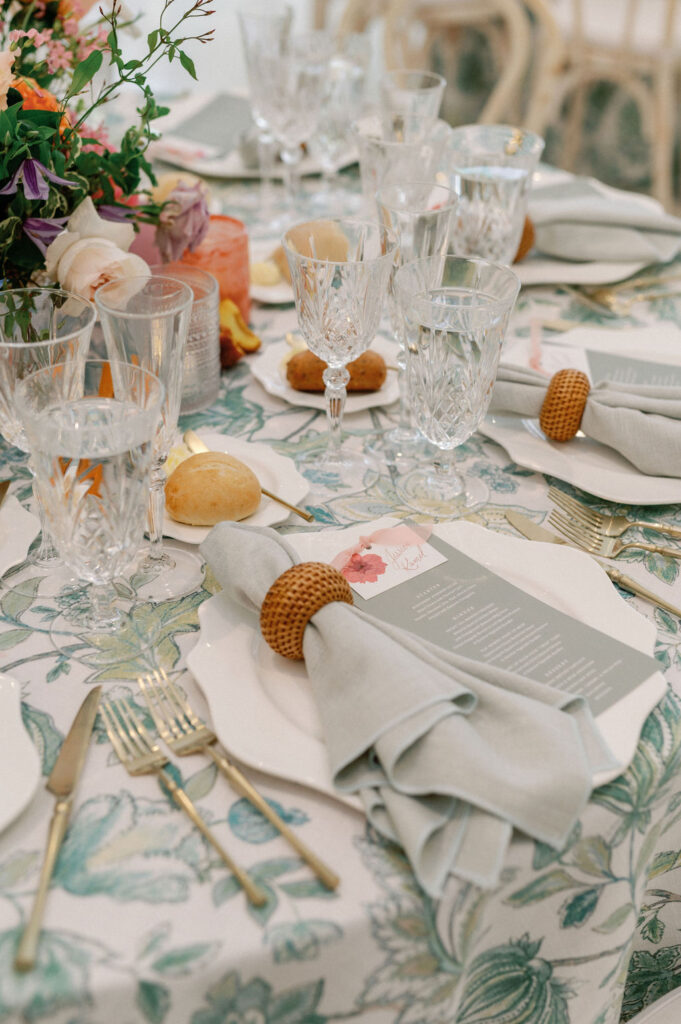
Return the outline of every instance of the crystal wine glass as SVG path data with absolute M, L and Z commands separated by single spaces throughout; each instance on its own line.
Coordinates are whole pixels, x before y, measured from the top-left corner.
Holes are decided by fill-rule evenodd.
M 396 234 L 398 245 L 395 255 L 395 269 L 413 260 L 439 255 L 447 255 L 451 217 L 456 204 L 456 194 L 450 189 L 431 181 L 414 181 L 399 184 L 387 185 L 378 190 L 376 197 L 379 221 Z M 413 425 L 406 369 L 406 347 L 402 320 L 394 292 L 394 288 L 391 284 L 388 304 L 393 332 L 400 345 L 400 352 L 397 360 L 400 392 L 399 423 L 388 430 L 370 447 L 373 452 L 379 452 L 390 464 L 425 454 L 423 434 Z
M 139 366 L 91 359 L 80 366 L 74 362 L 49 365 L 18 382 L 15 403 L 31 447 L 31 469 L 59 554 L 88 588 L 87 599 L 80 612 L 80 626 L 96 634 L 119 632 L 126 617 L 116 605 L 112 581 L 123 573 L 140 545 L 143 532 L 154 439 L 160 418 L 163 389 L 157 378 Z M 59 632 L 73 640 L 70 630 L 53 628 L 53 638 Z
M 284 235 L 283 245 L 291 272 L 299 326 L 311 351 L 328 364 L 323 374 L 327 413 L 330 430 L 327 448 L 321 457 L 314 453 L 300 464 L 311 478 L 336 490 L 362 488 L 368 469 L 375 469 L 375 463 L 368 454 L 350 450 L 342 444 L 342 419 L 349 376 L 346 366 L 368 348 L 378 328 L 391 273 L 396 245 L 395 236 L 384 226 L 361 220 L 340 219 L 312 221 L 294 226 Z
M 390 132 L 405 142 L 419 142 L 437 120 L 447 81 L 440 75 L 432 71 L 407 69 L 396 69 L 385 73 L 380 82 L 381 107 L 383 118 Z
M 161 420 L 155 439 L 149 501 L 149 550 L 137 570 L 150 577 L 142 592 L 150 600 L 165 600 L 191 591 L 199 585 L 202 577 L 202 564 L 194 554 L 174 546 L 171 553 L 163 547 L 162 533 L 165 504 L 165 475 L 163 466 L 175 438 L 182 392 L 184 358 L 193 298 L 192 290 L 187 284 L 173 278 L 150 276 L 114 280 L 100 287 L 95 294 L 95 302 L 101 321 L 108 355 L 111 361 L 127 362 L 139 365 L 159 378 L 164 388 Z
M 258 131 L 258 159 L 261 182 L 260 199 L 260 216 L 263 222 L 263 230 L 269 234 L 272 230 L 273 212 L 272 175 L 275 156 L 275 143 L 271 125 L 267 115 L 269 95 L 276 86 L 273 76 L 275 67 L 274 61 L 280 57 L 286 45 L 292 24 L 293 12 L 291 5 L 279 0 L 252 0 L 238 8 L 237 14 L 246 65 L 252 116 Z
M 58 363 L 76 362 L 82 364 L 86 358 L 97 313 L 91 303 L 69 292 L 55 288 L 25 288 L 0 290 L 0 432 L 6 441 L 25 452 L 30 451 L 30 442 L 16 409 L 15 392 L 18 382 L 38 369 Z M 36 494 L 36 501 L 41 521 L 41 540 L 37 551 L 27 559 L 33 565 L 52 570 L 54 587 L 66 584 L 71 574 L 62 576 L 58 571 L 61 562 L 55 550 L 44 521 L 42 505 Z M 20 589 L 20 584 L 13 582 L 15 588 Z
M 507 323 L 520 288 L 517 276 L 506 267 L 477 259 L 435 256 L 405 264 L 395 275 L 396 294 L 404 319 L 408 358 L 408 384 L 416 422 L 426 438 L 440 450 L 434 466 L 414 470 L 397 482 L 398 493 L 411 508 L 438 518 L 459 518 L 488 501 L 488 489 L 481 479 L 463 479 L 455 467 L 455 449 L 473 434 L 489 407 Z

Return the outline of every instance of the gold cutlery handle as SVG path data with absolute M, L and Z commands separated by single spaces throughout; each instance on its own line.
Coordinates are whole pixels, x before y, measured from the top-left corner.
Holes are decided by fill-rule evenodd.
M 292 504 L 265 488 L 261 486 L 261 492 L 267 497 L 285 507 L 307 521 L 310 522 L 314 521 L 314 516 L 306 511 Z M 183 440 L 188 449 L 194 453 L 210 452 L 209 448 L 197 434 L 193 430 L 189 429 L 183 434 Z
M 15 970 L 23 972 L 33 969 L 36 957 L 46 899 L 57 856 L 67 829 L 71 808 L 71 800 L 57 800 L 49 826 L 47 845 L 41 869 L 37 890 L 29 919 L 18 946 L 14 962 Z
M 659 523 L 651 523 L 643 521 L 635 520 L 629 523 L 629 527 L 639 527 L 678 538 L 681 538 L 681 528 L 669 524 Z
M 160 767 L 156 771 L 163 786 L 168 790 L 178 806 L 184 811 L 196 827 L 212 846 L 242 886 L 250 902 L 257 906 L 262 906 L 266 901 L 266 894 L 254 884 L 247 874 L 232 858 L 224 849 L 200 816 L 194 804 L 184 790 L 176 784 L 173 778 Z
M 614 582 L 624 589 L 645 599 L 681 618 L 681 609 L 668 602 L 662 597 L 646 588 L 635 580 L 625 575 L 613 568 L 603 566 L 609 578 Z
M 640 542 L 628 542 L 622 544 L 618 551 L 621 551 L 630 548 L 639 550 L 643 550 L 664 555 L 668 557 L 677 558 L 681 558 L 681 549 L 677 549 Z
M 306 845 L 284 821 L 237 767 L 211 746 L 207 746 L 203 749 L 209 754 L 227 777 L 234 788 L 250 801 L 278 830 L 288 841 L 310 867 L 327 889 L 334 890 L 340 882 L 340 877 L 314 853 Z

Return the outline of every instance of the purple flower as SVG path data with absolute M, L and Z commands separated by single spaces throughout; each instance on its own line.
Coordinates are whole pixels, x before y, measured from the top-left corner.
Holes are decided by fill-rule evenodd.
M 161 214 L 155 236 L 156 244 L 160 251 L 163 262 L 170 262 L 180 259 L 187 248 L 192 251 L 198 246 L 207 233 L 209 225 L 209 213 L 204 193 L 200 184 L 190 185 L 180 182 L 170 194 Z
M 58 176 L 38 160 L 31 158 L 27 158 L 22 162 L 9 181 L 0 191 L 0 195 L 13 194 L 17 192 L 19 183 L 23 184 L 24 198 L 31 200 L 46 200 L 49 196 L 49 186 L 46 180 L 71 188 L 76 187 L 76 184 Z
M 51 218 L 28 217 L 23 224 L 23 231 L 39 249 L 44 256 L 47 248 L 51 243 L 63 229 L 68 219 L 68 215 L 63 217 Z
M 109 221 L 122 223 L 135 216 L 135 209 L 130 207 L 110 204 L 103 204 L 97 208 L 97 211 L 102 218 Z

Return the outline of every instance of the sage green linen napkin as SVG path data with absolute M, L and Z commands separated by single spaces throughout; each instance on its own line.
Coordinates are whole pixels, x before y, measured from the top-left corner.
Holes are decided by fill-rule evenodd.
M 677 387 L 649 385 L 629 385 L 617 382 L 602 381 L 592 388 L 587 400 L 581 422 L 581 429 L 587 436 L 616 450 L 645 475 L 681 477 L 681 390 Z M 533 418 L 539 416 L 549 382 L 547 377 L 529 368 L 500 364 L 490 407 L 491 412 L 511 412 Z
M 609 187 L 592 178 L 576 177 L 570 181 L 531 190 L 528 205 L 528 211 L 535 229 L 535 249 L 547 255 L 565 260 L 586 261 L 641 261 L 646 263 L 665 262 L 674 258 L 681 250 L 681 219 L 667 214 L 661 204 L 650 197 Z
M 563 844 L 589 797 L 593 773 L 614 763 L 584 701 L 517 675 L 472 662 L 371 617 L 346 604 L 333 603 L 317 611 L 304 632 L 305 665 L 319 709 L 333 780 L 339 789 L 361 795 L 369 820 L 382 834 L 403 845 L 421 885 L 433 896 L 439 896 L 449 873 L 485 887 L 496 885 L 513 827 L 556 848 Z M 272 530 L 225 522 L 215 526 L 199 549 L 229 597 L 257 614 L 273 580 L 300 560 L 286 541 Z

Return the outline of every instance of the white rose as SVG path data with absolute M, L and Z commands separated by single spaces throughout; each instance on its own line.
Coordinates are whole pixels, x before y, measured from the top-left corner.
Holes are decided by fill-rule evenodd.
M 99 215 L 91 198 L 87 196 L 71 214 L 66 226 L 68 232 L 77 233 L 81 238 L 94 237 L 108 239 L 127 252 L 134 239 L 135 233 L 132 223 L 106 220 Z
M 139 256 L 126 252 L 105 238 L 92 237 L 80 239 L 69 245 L 57 263 L 55 276 L 62 288 L 91 301 L 99 287 L 114 279 L 150 276 L 151 272 L 146 262 Z
M 14 53 L 8 50 L 0 51 L 0 110 L 5 110 L 7 107 L 7 92 L 13 81 L 12 68 L 15 57 Z

